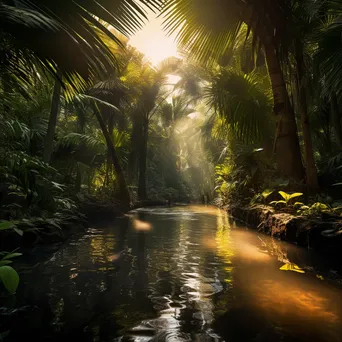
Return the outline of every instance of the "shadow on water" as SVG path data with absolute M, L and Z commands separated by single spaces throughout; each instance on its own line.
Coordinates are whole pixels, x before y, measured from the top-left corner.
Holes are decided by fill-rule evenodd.
M 20 264 L 21 284 L 15 299 L 11 304 L 13 308 L 25 307 L 1 325 L 10 332 L 5 341 L 18 341 L 24 339 L 39 341 L 75 340 L 84 341 L 229 341 L 341 341 L 342 332 L 341 325 L 342 312 L 341 289 L 337 281 L 338 277 L 322 260 L 310 252 L 247 230 L 230 222 L 224 212 L 209 206 L 188 206 L 171 208 L 145 209 L 132 212 L 126 217 L 107 224 L 89 229 L 86 234 L 73 237 L 48 260 L 32 266 L 29 262 Z

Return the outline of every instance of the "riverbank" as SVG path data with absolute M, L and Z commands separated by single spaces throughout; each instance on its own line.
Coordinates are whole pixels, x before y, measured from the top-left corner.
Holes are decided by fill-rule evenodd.
M 261 336 L 264 341 L 277 341 L 284 340 L 283 336 L 294 336 L 301 341 L 310 340 L 325 342 L 326 331 L 333 335 L 328 341 L 335 342 L 340 341 L 341 321 L 340 287 L 330 283 L 331 271 L 330 263 L 322 263 L 311 255 L 306 249 L 265 236 L 261 240 L 259 234 L 242 226 L 231 229 L 224 218 L 215 208 L 198 205 L 148 209 L 144 214 L 144 220 L 154 229 L 137 231 L 128 218 L 115 220 L 109 224 L 90 229 L 82 236 L 74 236 L 49 258 L 45 259 L 39 250 L 34 253 L 34 259 L 27 256 L 15 264 L 20 275 L 20 282 L 14 303 L 3 305 L 7 308 L 0 313 L 0 333 L 7 333 L 6 342 L 11 342 L 32 339 L 38 342 L 68 340 L 124 340 L 153 338 L 163 340 L 169 336 L 177 340 L 212 340 L 214 335 L 220 340 L 231 340 L 232 333 L 240 341 L 255 340 Z M 300 273 L 279 270 L 284 264 L 297 265 Z M 168 314 L 177 307 L 177 316 Z M 245 335 L 246 327 L 251 330 L 251 334 Z
M 237 220 L 242 222 L 251 228 L 276 238 L 293 243 L 303 247 L 308 248 L 330 257 L 338 257 L 342 256 L 342 234 L 340 229 L 342 226 L 342 220 L 339 216 L 326 214 L 321 214 L 315 217 L 301 216 L 297 216 L 283 212 L 279 212 L 269 206 L 264 205 L 246 206 L 248 207 L 235 206 L 225 207 L 230 216 Z
M 13 220 L 13 228 L 0 231 L 0 250 L 13 250 L 17 248 L 31 248 L 39 244 L 52 244 L 66 241 L 72 235 L 86 230 L 88 226 L 95 222 L 113 220 L 122 216 L 129 211 L 143 207 L 148 207 L 167 206 L 166 202 L 156 201 L 141 201 L 136 203 L 130 208 L 123 208 L 119 202 L 100 202 L 95 200 L 89 201 L 85 201 L 78 203 L 78 209 L 72 212 L 59 213 L 50 217 L 33 217 L 17 220 Z

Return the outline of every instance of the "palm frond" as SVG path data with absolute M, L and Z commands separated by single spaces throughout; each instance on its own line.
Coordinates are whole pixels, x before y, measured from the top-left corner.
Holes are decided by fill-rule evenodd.
M 77 0 L 73 1 L 65 0 L 58 1 L 46 0 L 19 0 L 14 2 L 2 3 L 0 9 L 0 30 L 15 52 L 29 50 L 35 60 L 54 73 L 54 65 L 57 64 L 59 69 L 64 72 L 64 76 L 68 78 L 70 73 L 76 72 L 85 79 L 95 70 L 105 76 L 105 71 L 116 66 L 117 62 L 115 57 L 102 39 L 100 33 L 104 34 L 120 45 L 120 41 L 112 31 L 109 25 L 122 34 L 129 35 L 138 29 L 146 19 L 146 15 L 143 5 L 155 10 L 160 4 L 159 0 L 140 1 L 130 0 L 117 0 L 113 1 L 105 0 Z M 67 80 L 72 83 L 73 79 Z
M 242 24 L 240 7 L 236 1 L 228 1 L 214 0 L 210 1 L 200 0 L 169 0 L 163 9 L 163 12 L 165 29 L 170 33 L 176 33 L 176 38 L 179 44 L 192 56 L 200 61 L 209 63 L 215 60 L 219 60 L 231 46 L 236 38 Z
M 342 94 L 342 63 L 340 62 L 342 59 L 342 43 L 341 39 L 342 31 L 342 14 L 340 17 L 335 19 L 322 33 L 320 38 L 318 50 L 315 56 L 315 63 L 321 76 L 321 83 L 323 91 L 323 95 L 328 95 L 333 89 L 341 98 Z
M 231 127 L 232 131 L 240 141 L 251 142 L 261 141 L 270 134 L 270 127 L 272 108 L 271 94 L 260 87 L 260 76 L 253 74 L 246 75 L 242 73 L 231 70 L 223 69 L 218 75 L 214 76 L 211 85 L 206 88 L 205 93 L 205 97 L 207 101 L 207 105 L 215 110 L 215 111 L 227 125 Z
M 104 143 L 95 137 L 88 135 L 76 133 L 70 133 L 60 138 L 57 143 L 57 148 L 60 147 L 67 147 L 65 148 L 73 147 L 77 147 L 81 146 L 92 149 L 93 148 L 99 148 L 97 147 L 103 148 L 105 147 Z

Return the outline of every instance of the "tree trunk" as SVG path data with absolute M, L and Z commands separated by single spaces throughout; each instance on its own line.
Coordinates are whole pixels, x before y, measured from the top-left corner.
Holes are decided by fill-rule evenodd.
M 335 92 L 331 92 L 331 114 L 332 122 L 335 134 L 336 140 L 337 143 L 340 148 L 342 147 L 342 137 L 341 118 L 341 114 L 339 110 L 337 97 Z
M 297 85 L 298 99 L 299 107 L 301 115 L 301 120 L 304 143 L 305 154 L 306 170 L 306 183 L 308 187 L 310 193 L 310 190 L 316 190 L 319 188 L 317 170 L 315 162 L 312 141 L 311 133 L 309 123 L 307 100 L 307 96 L 305 88 L 305 73 L 304 60 L 302 48 L 300 42 L 296 42 L 296 53 L 297 75 Z
M 266 60 L 271 81 L 274 101 L 274 111 L 277 121 L 277 131 L 275 145 L 276 160 L 279 173 L 283 176 L 292 178 L 298 181 L 302 181 L 304 178 L 304 171 L 302 162 L 296 123 L 294 111 L 290 103 L 282 70 L 272 42 L 265 45 Z
M 61 82 L 62 74 L 60 70 L 58 70 L 55 82 L 52 99 L 51 108 L 48 125 L 48 128 L 44 143 L 43 162 L 50 163 L 53 151 L 53 147 L 54 137 L 56 129 L 58 115 L 59 111 L 60 104 L 61 86 L 62 88 Z
M 80 168 L 79 163 L 77 163 L 76 167 L 76 171 L 75 188 L 75 192 L 78 193 L 81 191 L 82 180 L 82 176 Z
M 146 186 L 147 176 L 146 172 L 147 170 L 147 154 L 148 132 L 148 118 L 144 117 L 142 123 L 142 139 L 140 148 L 139 159 L 139 171 L 138 192 L 138 196 L 139 200 L 147 200 L 147 184 Z
M 12 98 L 12 91 L 9 77 L 7 72 L 4 72 L 2 75 L 1 84 L 2 82 L 3 100 L 3 114 L 6 115 L 10 115 L 11 113 L 11 109 L 9 105 L 10 102 L 11 104 Z
M 132 124 L 131 145 L 131 150 L 128 161 L 128 184 L 131 185 L 136 185 L 138 169 L 137 165 L 138 153 L 138 147 L 140 142 L 141 136 L 141 130 L 142 128 L 135 115 L 133 118 L 132 116 Z
M 126 182 L 123 171 L 121 167 L 120 162 L 115 150 L 112 140 L 108 131 L 104 120 L 101 114 L 97 108 L 95 108 L 95 114 L 99 123 L 100 127 L 105 138 L 108 150 L 110 153 L 112 161 L 116 174 L 119 186 L 120 200 L 125 209 L 129 208 L 130 204 L 130 197 Z
M 111 154 L 108 148 L 107 150 L 107 158 L 106 171 L 104 183 L 104 186 L 109 186 L 110 182 L 110 175 L 112 171 L 111 165 L 112 167 L 111 158 Z M 110 111 L 108 111 L 109 116 L 108 121 L 108 130 L 111 140 L 112 140 L 113 133 L 114 127 L 114 117 Z

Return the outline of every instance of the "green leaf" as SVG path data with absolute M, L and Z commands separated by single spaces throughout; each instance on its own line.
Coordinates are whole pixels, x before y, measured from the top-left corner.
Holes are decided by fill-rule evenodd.
M 1 260 L 0 263 L 0 267 L 6 265 L 10 264 L 13 262 L 10 260 Z
M 6 289 L 10 294 L 14 294 L 18 286 L 19 282 L 19 276 L 17 272 L 10 266 L 1 266 L 0 269 L 0 278 Z
M 0 231 L 5 230 L 11 229 L 14 224 L 14 222 L 12 221 L 4 221 L 0 223 Z
M 10 253 L 6 255 L 2 260 L 6 260 L 21 256 L 23 254 L 21 253 Z
M 22 230 L 15 227 L 13 227 L 13 230 L 18 234 L 21 236 L 23 236 L 23 231 Z

